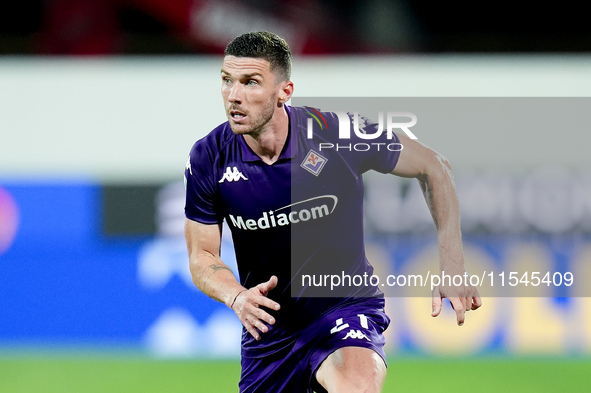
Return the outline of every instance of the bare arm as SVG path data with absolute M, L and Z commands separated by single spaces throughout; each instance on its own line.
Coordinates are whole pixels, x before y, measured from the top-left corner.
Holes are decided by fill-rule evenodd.
M 185 225 L 185 234 L 189 256 L 189 264 L 192 277 L 194 284 L 203 292 L 210 297 L 226 304 L 229 308 L 237 294 L 245 289 L 239 284 L 230 268 L 220 259 L 221 235 L 221 225 L 206 225 L 187 219 Z
M 410 139 L 403 135 L 399 135 L 403 148 L 398 163 L 392 174 L 404 177 L 414 177 L 418 180 L 437 229 L 440 260 L 440 270 L 453 276 L 457 274 L 462 275 L 465 271 L 460 225 L 460 215 L 459 204 L 455 188 L 451 166 L 447 160 L 438 153 L 416 141 Z M 458 325 L 463 325 L 465 311 L 473 310 L 481 306 L 482 302 L 476 288 L 469 286 L 450 287 L 440 286 L 433 291 L 433 304 L 432 315 L 437 316 L 441 312 L 442 304 L 442 298 L 448 297 L 456 313 Z
M 186 219 L 185 226 L 185 234 L 189 256 L 190 270 L 194 284 L 203 292 L 210 297 L 225 304 L 235 312 L 247 330 L 259 341 L 260 337 L 259 331 L 265 333 L 268 329 L 265 323 L 274 324 L 274 318 L 259 306 L 279 310 L 279 304 L 267 298 L 267 293 L 277 285 L 277 279 L 274 275 L 266 282 L 249 289 L 245 288 L 238 282 L 230 268 L 220 259 L 221 235 L 221 225 L 209 225 Z

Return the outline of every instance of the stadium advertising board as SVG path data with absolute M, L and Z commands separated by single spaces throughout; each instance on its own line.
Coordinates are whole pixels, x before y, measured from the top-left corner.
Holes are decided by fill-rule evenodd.
M 2 272 L 0 342 L 1 347 L 89 347 L 103 349 L 129 348 L 148 351 L 160 356 L 204 356 L 237 357 L 239 352 L 240 326 L 232 312 L 198 292 L 191 281 L 182 231 L 184 187 L 181 182 L 158 186 L 131 186 L 103 185 L 87 180 L 45 181 L 2 181 L 0 189 L 0 268 Z M 505 285 L 515 282 L 517 288 L 532 288 L 532 275 L 510 278 L 512 271 L 553 272 L 546 286 L 542 274 L 535 295 L 485 297 L 486 308 L 472 315 L 459 332 L 451 312 L 444 314 L 446 321 L 430 318 L 430 292 L 427 286 L 421 296 L 389 298 L 387 307 L 393 321 L 387 333 L 390 351 L 417 353 L 455 353 L 460 350 L 470 353 L 591 353 L 591 302 L 588 297 L 574 295 L 552 281 L 570 271 L 575 280 L 584 281 L 591 277 L 591 229 L 583 218 L 591 214 L 588 204 L 579 206 L 576 214 L 567 213 L 572 206 L 559 203 L 558 208 L 571 219 L 562 218 L 560 232 L 547 230 L 546 220 L 556 220 L 556 212 L 547 211 L 544 202 L 558 198 L 578 199 L 579 187 L 590 184 L 584 174 L 566 171 L 534 172 L 519 178 L 501 175 L 457 175 L 458 191 L 464 208 L 465 250 L 472 271 L 506 272 Z M 408 279 L 429 267 L 436 258 L 436 244 L 425 211 L 409 209 L 420 190 L 402 180 L 384 184 L 381 177 L 368 177 L 366 198 L 370 201 L 386 194 L 394 197 L 390 213 L 402 217 L 393 224 L 377 212 L 367 211 L 368 256 L 380 275 Z M 512 192 L 521 193 L 520 201 L 533 209 L 507 222 L 499 212 L 506 208 L 491 197 L 499 191 L 498 184 L 513 185 Z M 112 216 L 129 214 L 129 207 L 119 198 L 122 194 L 130 205 L 142 204 L 146 218 L 134 227 L 122 228 Z M 224 237 L 222 256 L 235 269 L 230 238 Z M 471 345 L 454 345 L 460 341 Z

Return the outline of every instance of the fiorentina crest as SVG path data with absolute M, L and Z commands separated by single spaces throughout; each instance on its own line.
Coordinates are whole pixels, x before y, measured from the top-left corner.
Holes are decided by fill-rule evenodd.
M 310 150 L 301 164 L 300 166 L 317 177 L 328 160 L 327 159 L 313 150 Z

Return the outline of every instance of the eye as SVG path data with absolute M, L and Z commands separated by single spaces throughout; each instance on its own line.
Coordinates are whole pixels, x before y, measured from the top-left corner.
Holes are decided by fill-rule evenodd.
M 229 84 L 231 83 L 231 79 L 229 77 L 223 76 L 222 79 L 223 84 Z
M 258 83 L 258 81 L 253 79 L 249 79 L 246 84 L 249 85 L 257 85 Z

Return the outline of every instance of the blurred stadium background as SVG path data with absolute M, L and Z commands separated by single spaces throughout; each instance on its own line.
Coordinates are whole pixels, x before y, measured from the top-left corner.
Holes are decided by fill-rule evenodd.
M 473 265 L 575 272 L 575 279 L 591 280 L 591 141 L 588 111 L 591 88 L 591 26 L 575 1 L 520 7 L 505 0 L 480 8 L 469 2 L 432 4 L 424 1 L 350 0 L 344 2 L 312 0 L 285 1 L 119 0 L 40 0 L 0 5 L 0 392 L 157 392 L 236 392 L 240 326 L 231 312 L 197 292 L 190 280 L 183 236 L 183 168 L 192 143 L 224 120 L 218 77 L 222 49 L 229 39 L 245 31 L 270 29 L 283 35 L 293 44 L 296 97 L 560 97 L 560 105 L 577 107 L 573 118 L 561 124 L 563 109 L 551 127 L 509 127 L 503 118 L 486 119 L 499 127 L 496 135 L 481 128 L 416 128 L 420 139 L 444 153 L 454 165 L 460 198 L 467 259 Z M 465 327 L 456 327 L 450 310 L 437 319 L 431 319 L 429 298 L 391 298 L 388 305 L 393 322 L 388 334 L 391 365 L 385 391 L 452 391 L 466 387 L 479 392 L 589 392 L 591 341 L 591 298 L 550 290 L 537 297 L 488 297 L 482 310 L 469 314 Z M 417 185 L 396 179 L 368 176 L 367 226 L 371 257 L 381 268 L 396 271 L 432 259 L 436 240 Z M 389 197 L 392 220 L 373 208 Z M 231 240 L 225 237 L 223 253 L 232 264 Z

